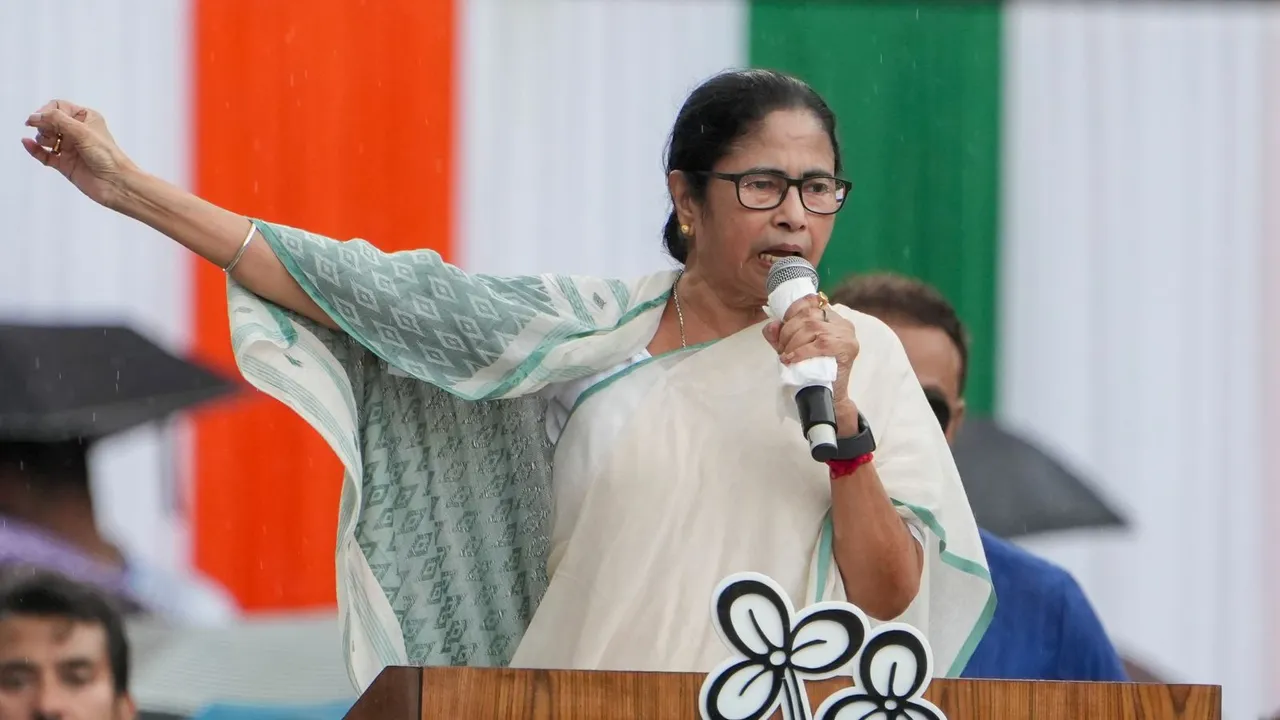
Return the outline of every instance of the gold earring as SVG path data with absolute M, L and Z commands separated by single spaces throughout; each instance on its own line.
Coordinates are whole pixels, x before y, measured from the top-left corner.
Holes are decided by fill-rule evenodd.
M 692 237 L 693 231 L 691 227 L 686 224 L 681 224 L 680 229 L 681 233 L 687 237 Z

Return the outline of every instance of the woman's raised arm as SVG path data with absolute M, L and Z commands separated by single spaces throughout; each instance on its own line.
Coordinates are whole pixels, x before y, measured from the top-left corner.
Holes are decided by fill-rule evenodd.
M 61 172 L 80 191 L 103 206 L 144 223 L 223 269 L 238 255 L 253 226 L 248 218 L 205 201 L 190 193 L 140 170 L 119 148 L 99 113 L 62 100 L 53 100 L 28 118 L 26 124 L 37 129 L 36 138 L 22 138 L 25 149 L 38 161 Z M 337 325 L 305 292 L 255 230 L 254 235 L 232 271 L 235 280 L 255 294 L 333 329 Z

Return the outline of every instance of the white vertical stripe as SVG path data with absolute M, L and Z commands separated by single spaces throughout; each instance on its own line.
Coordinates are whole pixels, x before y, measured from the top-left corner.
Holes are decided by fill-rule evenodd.
M 668 212 L 663 164 L 665 141 L 680 104 L 695 85 L 720 70 L 746 64 L 746 5 L 732 0 L 470 0 L 461 5 L 459 104 L 460 182 L 457 241 L 461 266 L 504 275 L 549 272 L 628 277 L 671 266 L 661 248 L 661 230 Z
M 1274 522 L 1280 515 L 1280 435 L 1280 282 L 1280 224 L 1280 177 L 1280 12 L 1272 12 L 1266 21 L 1264 70 L 1266 101 L 1263 122 L 1265 136 L 1263 197 L 1271 201 L 1262 203 L 1267 213 L 1260 271 L 1263 294 L 1261 305 L 1263 320 L 1261 335 L 1264 346 L 1264 417 L 1261 434 L 1266 452 L 1264 462 L 1267 499 L 1261 510 L 1271 522 L 1266 523 L 1267 533 L 1263 546 L 1269 550 L 1260 569 L 1267 577 L 1267 597 L 1264 607 L 1269 609 L 1267 640 L 1268 655 L 1263 658 L 1263 667 L 1269 670 L 1262 682 L 1267 689 L 1266 708 L 1280 714 L 1280 522 Z
M 187 346 L 189 307 L 188 260 L 176 246 L 143 227 L 92 204 L 53 171 L 42 168 L 28 156 L 17 141 L 26 117 L 51 98 L 69 99 L 104 113 L 117 140 L 138 164 L 159 176 L 187 183 L 188 123 L 187 3 L 140 0 L 43 0 L 0 3 L 0 67 L 6 68 L 0 115 L 8 131 L 0 149 L 0 213 L 7 225 L 0 239 L 0 321 L 98 321 L 127 323 L 176 351 Z M 175 467 L 162 432 L 150 428 L 105 443 L 93 459 L 95 500 L 101 525 L 130 552 L 163 563 L 186 561 L 175 556 L 174 527 L 165 484 L 172 481 Z
M 1074 570 L 1119 646 L 1178 680 L 1224 684 L 1225 717 L 1259 717 L 1264 707 L 1266 576 L 1280 561 L 1275 543 L 1264 545 L 1265 487 L 1261 418 L 1261 305 L 1263 88 L 1280 83 L 1280 73 L 1264 68 L 1263 15 L 1277 11 L 1263 4 L 1021 2 L 1009 6 L 1006 28 L 1006 161 L 1002 287 L 1002 415 L 1056 447 L 1126 509 L 1134 527 L 1123 535 L 1037 541 L 1031 545 Z

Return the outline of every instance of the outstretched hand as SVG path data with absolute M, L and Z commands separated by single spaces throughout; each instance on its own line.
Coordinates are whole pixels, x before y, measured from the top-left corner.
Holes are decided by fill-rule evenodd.
M 827 305 L 825 299 L 814 294 L 797 301 L 789 308 L 781 321 L 775 320 L 766 324 L 763 331 L 766 339 L 779 355 L 782 362 L 789 365 L 814 357 L 831 357 L 836 360 L 838 373 L 833 392 L 839 431 L 842 435 L 857 432 L 857 410 L 849 396 L 848 390 L 851 367 L 859 352 L 860 347 L 853 324 Z
M 22 137 L 22 144 L 29 154 L 38 161 L 57 170 L 85 195 L 104 206 L 112 207 L 121 191 L 121 174 L 133 165 L 120 149 L 108 129 L 105 120 L 99 113 L 64 100 L 52 100 L 30 116 L 25 124 L 38 130 L 35 139 Z

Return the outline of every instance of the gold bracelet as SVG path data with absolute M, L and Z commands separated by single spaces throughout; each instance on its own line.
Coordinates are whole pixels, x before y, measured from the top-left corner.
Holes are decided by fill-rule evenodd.
M 237 252 L 229 263 L 223 269 L 226 274 L 230 274 L 240 261 L 245 253 L 254 236 L 257 228 L 251 220 L 249 230 Z

